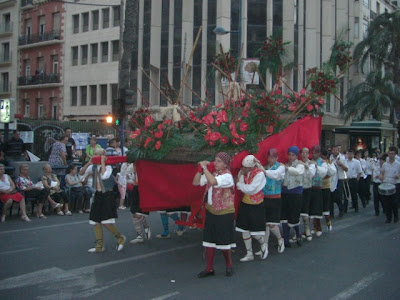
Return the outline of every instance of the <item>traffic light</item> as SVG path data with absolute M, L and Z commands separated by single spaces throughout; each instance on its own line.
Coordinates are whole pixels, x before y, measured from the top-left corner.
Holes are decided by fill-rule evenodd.
M 115 120 L 115 125 L 118 126 L 120 125 L 120 120 L 118 119 Z

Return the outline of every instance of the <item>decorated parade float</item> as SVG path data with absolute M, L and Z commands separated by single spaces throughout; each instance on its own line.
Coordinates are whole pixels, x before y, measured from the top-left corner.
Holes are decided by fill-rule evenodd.
M 314 145 L 319 144 L 321 131 L 321 119 L 324 109 L 324 105 L 326 97 L 335 97 L 340 100 L 336 95 L 340 79 L 352 63 L 349 50 L 351 45 L 338 40 L 333 47 L 330 60 L 322 65 L 320 69 L 315 68 L 307 70 L 303 88 L 297 91 L 293 90 L 287 82 L 289 72 L 297 72 L 293 65 L 282 62 L 291 45 L 279 38 L 268 37 L 258 51 L 259 63 L 255 63 L 247 68 L 253 78 L 258 77 L 261 84 L 244 86 L 240 80 L 239 68 L 243 61 L 221 47 L 212 64 L 219 78 L 228 83 L 220 91 L 222 99 L 221 104 L 215 105 L 215 99 L 204 98 L 199 106 L 187 106 L 180 99 L 184 87 L 191 89 L 184 83 L 190 63 L 190 59 L 180 87 L 175 89 L 168 82 L 159 89 L 143 70 L 143 73 L 169 103 L 170 113 L 165 115 L 161 120 L 156 120 L 149 107 L 145 105 L 137 109 L 130 117 L 132 128 L 128 135 L 133 144 L 127 155 L 128 161 L 135 162 L 139 180 L 139 191 L 141 202 L 141 208 L 145 211 L 153 211 L 190 206 L 192 214 L 184 225 L 202 227 L 204 216 L 203 198 L 205 189 L 192 185 L 192 180 L 198 169 L 197 161 L 206 160 L 213 161 L 215 154 L 221 151 L 229 153 L 233 158 L 231 170 L 234 175 L 238 173 L 243 158 L 248 154 L 253 154 L 265 165 L 267 161 L 266 153 L 271 148 L 276 148 L 279 153 L 279 161 L 285 163 L 287 148 L 293 145 L 310 148 Z M 264 82 L 265 74 L 269 74 L 274 81 L 273 89 L 269 90 Z M 198 37 L 193 45 L 192 56 L 197 43 Z M 238 192 L 236 196 L 238 203 L 241 196 Z

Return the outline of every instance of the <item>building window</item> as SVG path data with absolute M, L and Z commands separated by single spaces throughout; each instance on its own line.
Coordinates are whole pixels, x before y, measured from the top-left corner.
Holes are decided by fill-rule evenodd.
M 44 58 L 42 55 L 42 57 L 38 57 L 37 60 L 37 71 L 42 74 L 45 73 L 45 69 Z
M 87 86 L 81 86 L 80 88 L 80 92 L 81 106 L 86 106 L 87 104 Z
M 25 36 L 26 42 L 29 42 L 30 41 L 31 29 L 31 19 L 26 19 L 25 22 Z
M 45 16 L 39 16 L 39 29 L 38 31 L 40 36 L 43 36 L 45 32 Z
M 101 44 L 101 48 L 102 62 L 108 62 L 108 42 L 102 42 Z
M 57 11 L 57 13 L 53 13 L 52 17 L 53 21 L 53 32 L 58 33 L 60 30 L 60 15 Z
M 53 104 L 52 109 L 52 120 L 57 120 L 57 105 L 55 104 Z
M 25 61 L 24 59 L 25 72 L 25 76 L 30 76 L 31 74 L 30 63 L 30 59 L 26 59 Z
M 112 61 L 118 61 L 119 59 L 119 42 L 117 39 L 116 41 L 112 41 Z
M 91 44 L 91 63 L 94 64 L 98 62 L 98 44 Z
M 71 87 L 71 106 L 77 106 L 77 87 Z
M 1 73 L 1 91 L 5 93 L 9 92 L 9 73 L 7 72 L 3 73 Z
M 378 2 L 376 2 L 376 14 L 378 14 L 379 16 L 380 12 L 380 3 Z
M 7 43 L 3 43 L 2 46 L 2 51 L 1 62 L 9 62 L 10 60 L 10 45 L 8 41 Z
M 113 7 L 113 26 L 115 27 L 120 26 L 120 6 L 117 6 Z
M 359 37 L 359 17 L 355 17 L 354 20 L 354 39 L 358 39 Z
M 24 100 L 25 105 L 24 106 L 24 117 L 29 117 L 30 115 L 30 101 L 28 100 Z
M 87 12 L 88 13 L 83 13 L 82 16 L 82 32 L 87 32 L 89 29 L 89 13 Z
M 100 85 L 100 97 L 101 101 L 100 105 L 107 105 L 107 85 Z
M 12 31 L 11 24 L 11 17 L 10 13 L 8 13 L 3 15 L 3 23 L 4 27 L 3 31 L 6 32 L 10 32 Z
M 82 45 L 81 48 L 81 63 L 82 65 L 86 65 L 88 62 L 88 45 Z
M 369 8 L 369 4 L 371 4 L 369 2 L 371 1 L 368 0 L 363 0 L 363 5 L 368 8 Z
M 38 111 L 38 118 L 43 118 L 44 116 L 44 106 L 42 102 L 42 99 L 41 98 L 37 98 L 38 108 L 37 113 Z
M 368 22 L 367 20 L 363 20 L 363 38 L 366 38 L 368 35 Z
M 79 33 L 79 14 L 74 15 L 72 16 L 73 18 L 73 33 L 76 34 L 74 33 Z
M 92 30 L 98 30 L 99 26 L 99 12 L 97 9 L 96 11 L 92 11 Z
M 103 16 L 102 24 L 103 24 L 102 28 L 108 28 L 109 26 L 109 17 L 110 19 L 109 15 L 110 11 L 109 8 L 104 8 L 106 9 L 102 9 L 102 18 Z
M 112 100 L 118 99 L 118 84 L 111 84 L 111 94 Z
M 91 85 L 90 88 L 90 105 L 94 106 L 97 105 L 97 86 L 95 85 Z
M 78 47 L 76 46 L 74 47 L 72 47 L 72 65 L 74 66 L 78 65 Z
M 52 66 L 52 73 L 54 74 L 58 74 L 58 55 L 53 55 L 51 56 Z

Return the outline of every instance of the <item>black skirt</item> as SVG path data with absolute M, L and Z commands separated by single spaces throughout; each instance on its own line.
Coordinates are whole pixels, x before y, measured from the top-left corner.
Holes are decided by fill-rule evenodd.
M 322 190 L 323 204 L 323 215 L 329 216 L 330 214 L 331 196 L 331 194 L 330 189 L 324 189 Z
M 278 225 L 280 224 L 281 212 L 282 201 L 281 197 L 277 198 L 264 198 L 266 224 L 269 225 Z
M 310 217 L 319 219 L 322 218 L 323 207 L 322 190 L 323 189 L 312 189 L 310 201 Z
M 206 210 L 205 222 L 203 232 L 203 247 L 209 247 L 214 248 L 222 250 L 228 250 L 236 247 L 235 241 L 234 220 L 234 213 L 232 213 L 221 215 L 215 215 Z
M 281 222 L 284 223 L 288 223 L 290 227 L 293 227 L 300 224 L 300 213 L 302 205 L 302 195 L 300 194 L 282 194 L 282 203 Z
M 96 190 L 90 212 L 90 216 L 89 219 L 94 222 L 99 223 L 106 220 L 110 219 L 117 218 L 117 203 L 114 198 L 114 194 L 112 190 L 104 193 L 97 191 Z
M 141 208 L 140 207 L 140 202 L 138 186 L 136 185 L 134 185 L 132 190 L 130 193 L 132 199 L 130 211 L 133 214 L 138 214 L 149 215 L 149 212 L 142 212 Z
M 310 205 L 311 191 L 312 189 L 310 188 L 306 188 L 308 189 L 303 189 L 302 201 L 301 216 L 308 217 L 310 213 Z
M 248 204 L 241 202 L 239 208 L 238 215 L 236 223 L 236 231 L 241 232 L 250 232 L 251 235 L 265 235 L 266 226 L 265 223 L 265 207 L 264 202 L 259 204 L 255 205 Z

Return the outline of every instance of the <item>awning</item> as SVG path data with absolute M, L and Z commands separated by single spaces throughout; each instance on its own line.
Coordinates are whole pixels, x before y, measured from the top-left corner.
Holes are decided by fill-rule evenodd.
M 393 127 L 393 125 L 389 123 L 375 120 L 366 120 L 368 121 L 353 122 L 349 125 L 351 126 L 336 127 L 333 131 L 334 133 L 341 134 L 358 134 L 373 135 L 380 134 L 384 131 L 389 131 L 394 132 L 398 130 L 397 128 Z

